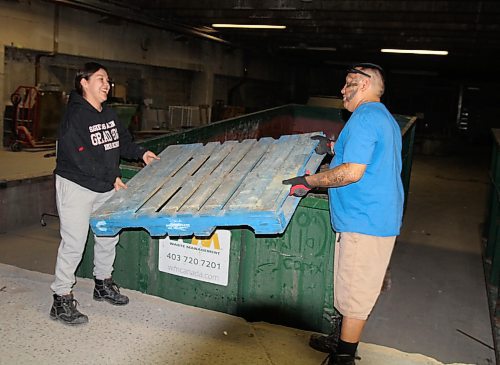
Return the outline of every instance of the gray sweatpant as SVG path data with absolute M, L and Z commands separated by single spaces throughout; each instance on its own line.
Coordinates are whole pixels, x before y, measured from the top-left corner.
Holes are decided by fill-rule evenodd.
M 114 190 L 104 193 L 94 192 L 56 174 L 56 202 L 60 220 L 60 229 L 61 241 L 59 246 L 55 272 L 55 279 L 50 288 L 58 295 L 69 294 L 76 281 L 75 272 L 82 258 L 89 230 L 90 214 L 96 210 L 109 198 L 113 195 Z M 95 243 L 94 248 L 94 267 L 93 274 L 97 279 L 102 280 L 111 277 L 116 252 L 115 247 L 119 239 L 119 235 L 112 237 L 100 237 L 94 236 Z

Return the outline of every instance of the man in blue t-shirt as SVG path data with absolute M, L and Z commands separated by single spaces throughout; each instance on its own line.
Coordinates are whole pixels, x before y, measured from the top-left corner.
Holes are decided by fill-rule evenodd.
M 380 66 L 368 63 L 354 65 L 349 69 L 342 92 L 344 106 L 352 114 L 333 146 L 333 142 L 324 137 L 313 137 L 320 141 L 316 151 L 320 153 L 328 152 L 334 155 L 329 170 L 309 176 L 299 176 L 282 182 L 291 185 L 291 194 L 304 197 L 311 188 L 328 187 L 332 227 L 338 235 L 335 251 L 334 268 L 334 306 L 342 316 L 339 340 L 338 333 L 327 336 L 312 336 L 310 345 L 318 350 L 330 353 L 328 364 L 354 364 L 356 351 L 363 329 L 379 295 L 397 235 L 399 235 L 402 218 L 404 194 L 400 175 L 402 166 L 401 154 L 402 138 L 398 124 L 380 100 L 385 88 L 383 72 Z

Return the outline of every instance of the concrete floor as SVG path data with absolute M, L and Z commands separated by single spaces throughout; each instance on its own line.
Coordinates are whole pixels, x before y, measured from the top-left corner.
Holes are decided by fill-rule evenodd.
M 19 179 L 25 179 L 52 174 L 55 167 L 55 157 L 50 155 L 56 151 L 54 150 L 31 152 L 24 151 L 16 152 L 0 149 L 0 164 L 1 168 L 0 175 L 0 181 L 9 181 Z M 43 157 L 47 155 L 49 157 Z
M 183 305 L 130 290 L 123 290 L 132 300 L 127 307 L 118 308 L 91 300 L 92 283 L 86 279 L 79 279 L 75 292 L 82 311 L 90 316 L 90 323 L 82 328 L 69 328 L 49 319 L 48 312 L 51 303 L 50 286 L 58 243 L 58 219 L 47 216 L 47 226 L 34 225 L 18 230 L 0 234 L 0 334 L 0 364 L 47 364 L 62 360 L 69 363 L 150 364 L 319 364 L 325 356 L 307 347 L 309 332 L 265 323 L 249 323 L 238 317 Z M 388 365 L 462 363 L 483 365 L 495 363 L 492 334 L 481 255 L 481 225 L 484 220 L 488 185 L 488 154 L 472 160 L 459 157 L 430 157 L 415 155 L 409 199 L 403 230 L 396 247 L 391 264 L 391 289 L 383 293 L 369 321 L 360 346 L 361 365 Z
M 418 352 L 445 362 L 461 361 L 478 364 L 495 364 L 490 317 L 481 251 L 483 223 L 485 219 L 489 184 L 488 170 L 489 166 L 488 154 L 445 157 L 415 155 L 408 206 L 403 228 L 391 261 L 392 289 L 381 295 L 364 334 L 364 340 L 410 352 Z

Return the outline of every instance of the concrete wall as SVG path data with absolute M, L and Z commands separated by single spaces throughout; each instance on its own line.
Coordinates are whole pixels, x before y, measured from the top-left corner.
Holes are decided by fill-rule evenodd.
M 10 103 L 10 96 L 18 85 L 33 86 L 37 83 L 61 85 L 63 91 L 70 91 L 75 70 L 85 61 L 98 60 L 107 66 L 114 81 L 127 87 L 127 92 L 133 97 L 151 98 L 156 106 L 214 104 L 214 74 L 237 80 L 242 77 L 246 69 L 246 79 L 253 80 L 254 84 L 273 85 L 268 91 L 271 99 L 281 83 L 280 79 L 285 73 L 282 66 L 273 65 L 271 59 L 265 55 L 252 54 L 211 41 L 177 34 L 169 31 L 123 21 L 114 25 L 104 22 L 100 15 L 38 0 L 26 1 L 21 0 L 14 2 L 0 2 L 0 134 L 3 134 L 3 113 L 6 104 Z M 263 98 L 261 93 L 253 89 L 245 94 L 249 104 L 255 105 L 251 100 L 253 96 Z M 267 99 L 267 104 L 277 104 Z M 217 94 L 228 94 L 226 90 Z

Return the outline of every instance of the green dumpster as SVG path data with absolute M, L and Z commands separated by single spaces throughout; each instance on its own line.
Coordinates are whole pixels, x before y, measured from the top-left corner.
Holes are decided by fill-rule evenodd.
M 160 252 L 164 240 L 178 238 L 152 237 L 145 231 L 140 229 L 126 229 L 121 232 L 113 276 L 121 286 L 181 303 L 241 316 L 252 321 L 265 321 L 313 331 L 330 332 L 333 309 L 333 259 L 335 235 L 331 228 L 327 194 L 310 194 L 301 201 L 284 234 L 268 236 L 255 235 L 252 230 L 241 227 L 230 227 L 230 243 L 227 283 L 223 285 L 176 275 L 160 270 Z M 338 135 L 345 122 L 342 117 L 343 111 L 339 109 L 290 105 L 280 107 L 226 120 L 190 130 L 145 140 L 140 143 L 152 151 L 159 152 L 169 145 L 213 141 L 240 140 L 248 138 L 278 137 L 284 134 L 303 133 L 322 130 L 328 135 Z M 403 133 L 403 184 L 407 195 L 410 181 L 415 119 L 404 116 L 395 116 Z M 93 237 L 89 234 L 89 241 L 77 275 L 92 278 L 93 258 Z M 122 163 L 122 173 L 125 180 L 134 176 L 139 169 Z M 183 243 L 193 244 L 192 238 L 184 236 Z
M 111 108 L 115 111 L 119 119 L 127 129 L 129 127 L 135 114 L 137 113 L 138 106 L 139 105 L 135 104 L 110 103 L 109 106 Z

